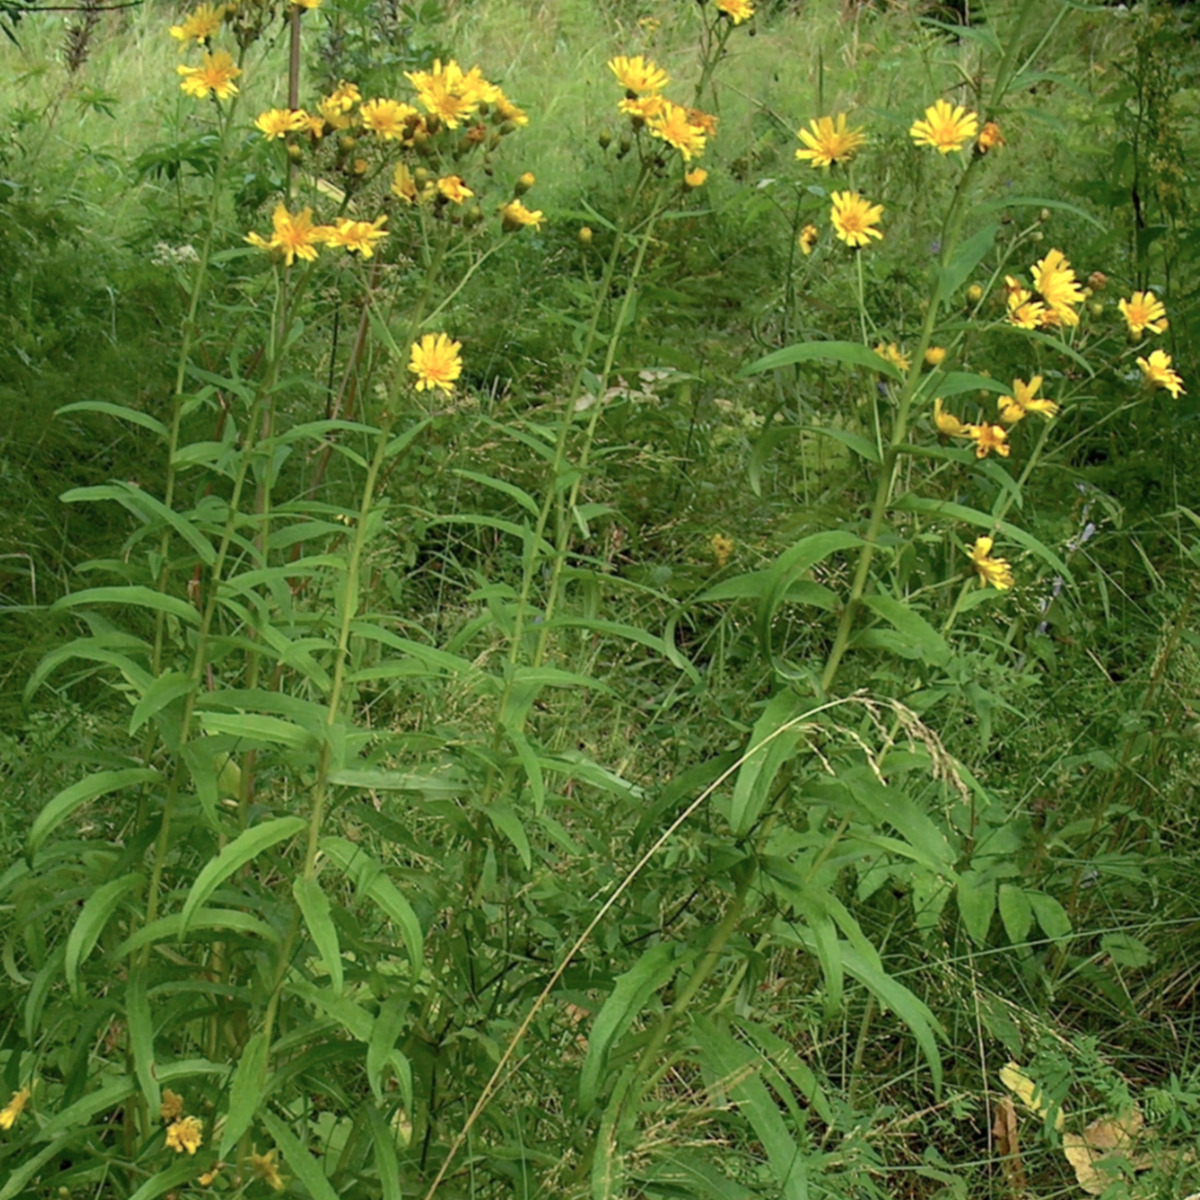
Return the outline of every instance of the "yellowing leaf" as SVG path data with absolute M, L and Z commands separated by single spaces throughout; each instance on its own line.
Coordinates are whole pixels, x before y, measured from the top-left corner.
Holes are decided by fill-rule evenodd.
M 1144 1118 L 1135 1106 L 1119 1118 L 1103 1117 L 1088 1125 L 1082 1135 L 1070 1133 L 1062 1135 L 1064 1155 L 1074 1168 L 1079 1186 L 1091 1195 L 1100 1195 L 1119 1176 L 1121 1164 L 1136 1170 L 1146 1170 L 1152 1165 L 1149 1156 L 1133 1154 L 1135 1140 L 1144 1130 Z
M 1042 1088 L 1031 1079 L 1017 1063 L 1009 1062 L 999 1073 L 1000 1081 L 1021 1103 L 1035 1115 L 1044 1118 L 1048 1109 Z M 1061 1108 L 1055 1119 L 1055 1126 L 1060 1132 L 1063 1126 L 1064 1116 Z

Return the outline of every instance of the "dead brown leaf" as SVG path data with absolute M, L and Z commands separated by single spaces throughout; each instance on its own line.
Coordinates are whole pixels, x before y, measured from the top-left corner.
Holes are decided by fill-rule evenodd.
M 1027 1190 L 1027 1179 L 1020 1150 L 1017 1113 L 1011 1097 L 1004 1097 L 997 1106 L 992 1132 L 996 1142 L 996 1150 L 1002 1160 L 1007 1180 L 1013 1192 L 1022 1193 Z

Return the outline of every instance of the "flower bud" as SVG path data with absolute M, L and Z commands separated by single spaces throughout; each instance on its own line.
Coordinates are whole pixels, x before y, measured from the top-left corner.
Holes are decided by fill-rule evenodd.
M 1093 292 L 1098 292 L 1104 289 L 1107 283 L 1107 276 L 1102 272 L 1097 270 L 1091 273 L 1088 278 L 1088 286 L 1092 288 Z
M 947 353 L 944 347 L 937 346 L 930 346 L 926 351 L 924 357 L 926 364 L 932 367 L 939 367 L 945 358 Z
M 982 286 L 978 284 L 971 284 L 967 291 L 968 300 L 972 303 L 977 303 L 983 298 L 984 290 Z
M 592 244 L 594 235 L 592 230 L 589 226 L 584 226 L 579 229 L 578 236 L 580 242 L 585 246 L 589 246 Z
M 1048 222 L 1051 216 L 1051 211 L 1047 208 L 1041 208 L 1039 215 L 1039 221 L 1043 223 Z
M 1089 307 L 1090 311 L 1093 316 L 1099 318 L 1104 314 L 1105 307 L 1103 303 L 1095 300 Z
M 288 157 L 291 162 L 296 163 L 303 161 L 304 154 L 302 148 L 298 145 L 294 143 L 288 143 L 286 152 Z
M 519 196 L 524 195 L 535 185 L 536 179 L 533 173 L 527 171 L 519 177 L 514 187 L 514 195 Z
M 597 140 L 602 150 L 606 150 L 611 144 L 612 140 L 612 136 L 610 132 L 604 129 L 598 136 Z
M 339 151 L 343 154 L 349 154 L 357 147 L 357 141 L 352 135 L 343 135 L 338 141 L 338 145 Z
M 1038 230 L 1031 235 L 1031 240 L 1036 243 L 1044 242 L 1044 234 L 1042 231 Z

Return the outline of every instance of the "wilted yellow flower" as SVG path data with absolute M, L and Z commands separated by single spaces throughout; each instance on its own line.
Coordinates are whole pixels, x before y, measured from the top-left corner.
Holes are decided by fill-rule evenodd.
M 437 388 L 448 394 L 454 390 L 454 382 L 461 375 L 462 365 L 459 353 L 462 344 L 452 340 L 443 332 L 436 334 L 424 334 L 419 343 L 414 342 L 411 347 L 411 358 L 407 368 L 417 376 L 416 391 Z
M 15 1092 L 9 1102 L 0 1112 L 0 1130 L 10 1130 L 16 1121 L 22 1114 L 31 1095 L 30 1088 L 26 1086 Z
M 1035 288 L 1050 315 L 1050 321 L 1043 313 L 1042 324 L 1078 325 L 1079 317 L 1073 306 L 1081 305 L 1085 298 L 1076 280 L 1074 271 L 1060 250 L 1053 249 L 1031 269 Z
M 1006 144 L 998 123 L 989 120 L 981 129 L 976 143 L 976 147 L 980 154 L 985 154 L 997 146 L 1002 146 Z
M 633 57 L 619 56 L 612 58 L 607 64 L 623 87 L 636 93 L 657 92 L 666 87 L 669 82 L 669 76 L 651 60 L 638 55 Z
M 877 355 L 891 363 L 903 372 L 907 372 L 911 366 L 911 362 L 903 353 L 897 343 L 884 343 L 880 342 L 874 347 L 874 351 Z
M 926 351 L 924 357 L 925 363 L 931 367 L 935 367 L 940 366 L 945 359 L 947 352 L 945 348 L 938 346 L 930 346 Z
M 982 536 L 976 539 L 970 555 L 972 564 L 980 578 L 981 587 L 990 585 L 999 590 L 1007 590 L 1013 587 L 1014 582 L 1010 566 L 1007 560 L 991 557 L 994 539 L 987 536 Z
M 239 91 L 234 81 L 242 72 L 227 52 L 219 51 L 215 53 L 206 53 L 200 67 L 177 66 L 176 71 L 182 78 L 180 88 L 193 98 L 206 99 L 210 94 L 221 100 L 228 100 Z
M 1014 424 L 1030 413 L 1035 413 L 1048 419 L 1056 415 L 1059 410 L 1058 404 L 1052 400 L 1036 397 L 1044 379 L 1039 375 L 1032 378 L 1028 384 L 1018 378 L 1013 380 L 1013 394 L 999 396 L 1000 420 L 1007 424 Z
M 438 192 L 447 200 L 456 204 L 461 204 L 468 198 L 472 197 L 475 193 L 470 189 L 466 187 L 460 176 L 452 175 L 438 179 L 437 184 Z
M 973 112 L 969 112 L 962 106 L 953 106 L 943 98 L 925 110 L 925 119 L 915 121 L 910 129 L 910 135 L 917 146 L 927 145 L 945 154 L 962 149 L 963 145 L 976 136 L 978 129 L 978 116 Z
M 838 238 L 853 249 L 868 245 L 871 238 L 882 239 L 883 232 L 873 227 L 879 220 L 884 210 L 881 205 L 872 205 L 857 192 L 839 191 L 831 195 L 832 205 L 831 220 Z
M 1126 321 L 1131 334 L 1137 336 L 1147 329 L 1156 334 L 1161 334 L 1167 328 L 1166 311 L 1162 303 L 1154 293 L 1148 291 L 1142 292 L 1135 291 L 1130 300 L 1120 299 L 1118 305 L 1119 309 Z
M 948 436 L 967 437 L 969 427 L 953 415 L 943 410 L 941 397 L 936 397 L 934 403 L 933 417 L 935 425 L 941 434 Z
M 733 24 L 737 25 L 753 16 L 754 12 L 753 5 L 747 0 L 717 0 L 716 8 L 731 19 Z
M 364 102 L 360 107 L 359 116 L 364 129 L 376 134 L 385 140 L 396 140 L 402 137 L 406 130 L 406 122 L 409 117 L 419 115 L 413 106 L 392 99 L 378 98 Z
M 1138 357 L 1137 364 L 1143 371 L 1146 383 L 1153 387 L 1160 387 L 1169 391 L 1174 398 L 1185 392 L 1182 377 L 1172 369 L 1172 357 L 1161 350 L 1155 350 L 1150 354 L 1149 359 Z
M 514 232 L 525 226 L 532 226 L 539 229 L 543 214 L 542 210 L 529 211 L 519 199 L 513 199 L 503 206 L 500 211 L 502 219 L 502 227 L 505 232 Z
M 161 1096 L 160 1117 L 165 1123 L 173 1121 L 183 1112 L 183 1100 L 181 1096 L 169 1088 L 164 1088 Z
M 373 256 L 375 243 L 388 236 L 388 232 L 381 227 L 387 222 L 387 215 L 383 214 L 374 221 L 356 220 L 344 218 L 338 219 L 334 227 L 326 229 L 323 239 L 328 245 L 360 254 L 364 260 Z
M 733 539 L 726 535 L 719 533 L 714 533 L 710 539 L 710 544 L 716 565 L 720 569 L 725 567 L 731 556 L 735 545 Z
M 716 137 L 719 122 L 719 118 L 715 115 L 694 107 L 686 108 L 688 122 L 704 133 L 706 137 L 712 139 Z
M 819 238 L 819 230 L 814 224 L 806 224 L 801 230 L 798 236 L 798 243 L 802 253 L 806 256 L 811 254 Z
M 308 119 L 306 113 L 285 109 L 271 109 L 259 114 L 254 125 L 269 139 L 282 139 L 287 133 L 300 130 L 306 126 Z
M 652 136 L 663 140 L 680 151 L 685 161 L 690 161 L 692 157 L 703 153 L 706 143 L 706 136 L 702 129 L 690 121 L 686 109 L 669 101 L 664 101 L 661 110 L 646 123 Z
M 166 1146 L 179 1153 L 186 1152 L 192 1157 L 202 1145 L 203 1125 L 197 1117 L 187 1116 L 173 1122 L 166 1130 Z
M 691 170 L 685 173 L 684 180 L 685 186 L 690 189 L 696 189 L 702 186 L 706 183 L 708 177 L 708 173 L 704 168 L 698 167 Z
M 264 250 L 279 250 L 283 252 L 286 264 L 291 267 L 296 257 L 309 261 L 316 260 L 319 243 L 325 240 L 329 232 L 329 227 L 312 225 L 312 208 L 306 208 L 293 216 L 281 202 L 273 213 L 273 236 L 266 240 L 253 231 L 244 238 L 248 243 Z
M 406 164 L 402 162 L 395 167 L 391 189 L 392 193 L 409 204 L 415 203 L 418 198 L 418 192 L 415 181 L 410 170 Z
M 1008 457 L 1011 449 L 1007 441 L 1007 431 L 1000 425 L 986 423 L 979 425 L 971 424 L 965 425 L 964 434 L 976 443 L 976 458 L 985 458 L 993 450 L 1002 457 Z
M 811 133 L 807 128 L 797 131 L 797 137 L 804 142 L 807 148 L 795 150 L 795 157 L 801 161 L 809 161 L 811 166 L 827 168 L 836 163 L 847 163 L 866 141 L 860 129 L 847 130 L 847 114 L 839 114 L 835 117 L 825 116 L 810 121 Z
M 193 40 L 200 44 L 205 44 L 219 31 L 225 14 L 225 5 L 215 6 L 207 3 L 201 5 L 186 16 L 180 25 L 172 26 L 169 31 L 171 36 L 185 44 Z
M 262 1155 L 252 1152 L 250 1159 L 251 1170 L 254 1178 L 264 1180 L 274 1191 L 282 1191 L 285 1185 L 275 1161 L 275 1150 L 273 1149 Z
M 514 103 L 501 92 L 495 100 L 495 109 L 502 122 L 510 122 L 516 126 L 523 127 L 529 125 L 529 118 L 526 112 Z

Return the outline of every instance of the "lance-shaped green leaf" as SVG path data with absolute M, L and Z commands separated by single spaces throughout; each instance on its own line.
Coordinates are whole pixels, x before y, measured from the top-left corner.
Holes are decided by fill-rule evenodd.
M 851 366 L 860 366 L 898 381 L 903 379 L 903 374 L 896 365 L 859 343 L 839 341 L 804 342 L 783 348 L 756 360 L 739 371 L 737 377 L 744 377 L 807 361 L 829 361 Z
M 268 1109 L 264 1109 L 260 1117 L 262 1123 L 272 1138 L 288 1169 L 308 1192 L 312 1200 L 339 1200 L 338 1196 L 324 1171 L 320 1161 L 313 1157 L 288 1126 Z
M 752 828 L 768 803 L 776 776 L 804 735 L 802 723 L 796 720 L 804 707 L 799 697 L 789 688 L 784 688 L 771 697 L 753 728 L 747 743 L 746 758 L 738 771 L 730 812 L 730 825 L 735 836 L 741 838 Z M 795 720 L 791 728 L 783 728 Z
M 264 1033 L 260 1030 L 248 1040 L 242 1051 L 230 1088 L 229 1109 L 226 1117 L 218 1157 L 225 1158 L 251 1124 L 262 1100 L 265 1089 L 269 1047 Z
M 331 984 L 334 992 L 341 993 L 344 985 L 343 967 L 338 936 L 332 919 L 330 902 L 317 880 L 300 877 L 293 883 L 293 894 L 320 957 L 330 975 Z
M 147 994 L 145 972 L 140 966 L 135 965 L 130 970 L 126 993 L 126 1018 L 136 1074 L 148 1107 L 154 1113 L 160 1108 L 161 1098 L 155 1063 L 153 1023 Z
M 114 913 L 129 893 L 145 882 L 141 873 L 130 873 L 101 886 L 88 897 L 67 939 L 64 963 L 64 973 L 73 995 L 77 1001 L 81 998 L 78 975 L 80 966 L 90 953 Z
M 189 624 L 199 624 L 200 614 L 192 604 L 178 598 L 161 593 L 151 588 L 139 585 L 116 585 L 90 588 L 61 597 L 52 607 L 52 612 L 94 604 L 116 604 L 143 608 L 173 616 Z
M 97 797 L 127 788 L 160 780 L 158 771 L 148 768 L 125 768 L 98 772 L 64 789 L 45 805 L 35 820 L 29 834 L 28 853 L 31 860 L 50 834 L 82 805 Z

